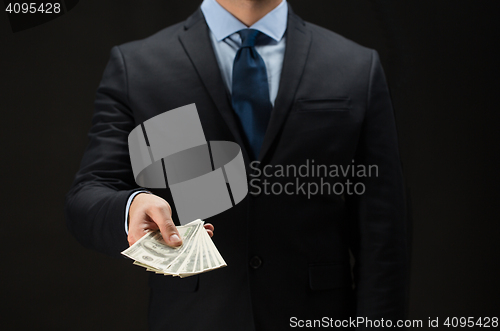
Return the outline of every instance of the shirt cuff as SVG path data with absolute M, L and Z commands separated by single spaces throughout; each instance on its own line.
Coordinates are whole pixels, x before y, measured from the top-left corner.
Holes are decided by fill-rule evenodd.
M 151 194 L 151 192 L 144 190 L 140 190 L 142 191 L 137 191 L 131 194 L 128 200 L 126 205 L 125 216 L 125 231 L 128 236 L 128 222 L 129 210 L 132 202 L 135 197 L 140 193 L 146 193 Z

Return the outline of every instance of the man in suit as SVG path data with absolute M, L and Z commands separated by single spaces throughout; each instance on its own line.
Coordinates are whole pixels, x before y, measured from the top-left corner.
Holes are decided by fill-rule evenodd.
M 229 266 L 223 269 L 183 279 L 150 275 L 150 328 L 156 330 L 279 330 L 329 319 L 330 323 L 361 317 L 370 320 L 396 320 L 404 317 L 407 258 L 403 189 L 394 118 L 388 89 L 377 53 L 313 24 L 305 22 L 292 12 L 285 0 L 205 0 L 199 9 L 185 21 L 167 28 L 146 39 L 114 47 L 97 93 L 89 144 L 73 186 L 67 196 L 66 209 L 69 228 L 84 245 L 115 256 L 149 230 L 160 229 L 166 242 L 174 247 L 182 243 L 172 222 L 177 216 L 169 189 L 145 191 L 134 183 L 127 143 L 128 132 L 144 121 L 166 111 L 192 103 L 196 104 L 207 140 L 236 141 L 242 148 L 251 192 L 240 204 L 208 220 L 218 229 L 214 241 Z M 270 169 L 294 169 L 310 164 L 341 167 L 377 166 L 377 173 L 369 176 L 350 172 L 342 177 L 292 174 L 283 175 Z M 290 188 L 297 178 L 310 187 L 330 187 L 352 180 L 365 188 L 360 194 L 344 191 L 304 194 L 302 189 L 278 193 L 265 191 L 269 186 Z M 358 329 L 371 329 L 371 324 L 360 324 Z M 212 235 L 213 225 L 207 225 L 207 231 Z M 355 325 L 343 323 L 345 329 Z

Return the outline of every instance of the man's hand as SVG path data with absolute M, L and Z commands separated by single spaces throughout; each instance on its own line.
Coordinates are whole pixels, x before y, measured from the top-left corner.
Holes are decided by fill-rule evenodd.
M 129 228 L 128 239 L 129 245 L 132 245 L 143 236 L 150 231 L 155 231 L 159 229 L 165 242 L 170 246 L 174 247 L 182 245 L 182 241 L 171 217 L 172 212 L 170 206 L 167 201 L 155 195 L 147 193 L 139 193 L 134 199 L 129 210 Z M 213 235 L 214 228 L 212 224 L 207 223 L 204 226 L 211 238 Z

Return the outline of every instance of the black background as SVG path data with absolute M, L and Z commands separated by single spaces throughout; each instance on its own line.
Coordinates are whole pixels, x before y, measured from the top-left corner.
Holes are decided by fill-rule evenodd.
M 442 1 L 290 0 L 294 10 L 304 19 L 335 31 L 361 44 L 379 51 L 388 79 L 396 112 L 403 165 L 411 198 L 413 226 L 413 246 L 411 279 L 410 318 L 500 316 L 499 250 L 500 224 L 497 210 L 499 193 L 498 69 L 498 18 L 499 6 L 497 1 Z M 113 1 L 81 1 L 74 9 L 57 19 L 40 26 L 17 33 L 12 32 L 5 13 L 0 14 L 0 70 L 1 218 L 0 238 L 2 255 L 1 291 L 1 329 L 91 330 L 96 329 L 125 330 L 141 330 L 146 328 L 147 298 L 147 273 L 127 260 L 114 259 L 82 248 L 67 231 L 63 214 L 64 197 L 76 172 L 87 141 L 86 136 L 93 110 L 93 99 L 112 46 L 147 36 L 190 15 L 202 1 L 144 1 L 117 0 Z

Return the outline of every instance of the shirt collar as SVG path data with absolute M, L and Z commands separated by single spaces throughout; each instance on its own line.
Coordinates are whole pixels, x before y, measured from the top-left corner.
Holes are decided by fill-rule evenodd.
M 287 23 L 288 8 L 286 0 L 283 0 L 279 5 L 250 27 L 245 25 L 225 9 L 215 0 L 204 0 L 201 6 L 202 11 L 208 26 L 218 41 L 220 41 L 242 29 L 250 28 L 258 30 L 278 42 L 281 40 L 285 32 Z

